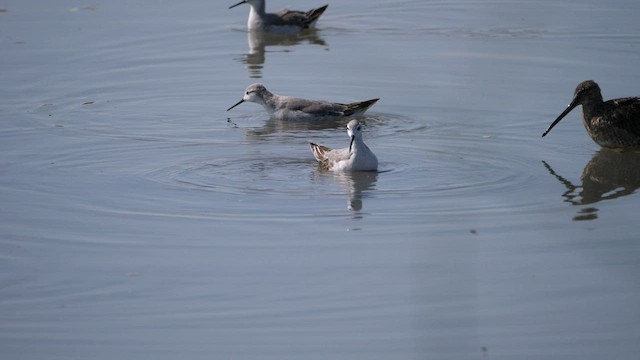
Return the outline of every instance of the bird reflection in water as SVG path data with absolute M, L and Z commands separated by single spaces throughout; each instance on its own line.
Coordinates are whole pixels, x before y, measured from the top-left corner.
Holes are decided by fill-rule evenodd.
M 262 78 L 262 71 L 266 57 L 265 55 L 267 46 L 280 46 L 284 47 L 293 46 L 306 42 L 314 45 L 327 46 L 326 42 L 317 35 L 317 30 L 312 29 L 308 29 L 299 34 L 282 34 L 253 31 L 247 31 L 249 49 L 249 53 L 242 57 L 239 61 L 245 64 L 251 78 Z M 279 52 L 288 52 L 291 50 L 282 50 Z
M 309 120 L 303 120 L 293 121 L 269 118 L 262 127 L 252 129 L 247 131 L 247 137 L 251 139 L 260 139 L 270 135 L 282 133 L 291 133 L 313 131 L 331 129 L 340 129 L 345 127 L 349 119 L 331 119 Z
M 331 178 L 341 185 L 342 188 L 346 189 L 348 197 L 347 208 L 352 211 L 355 218 L 362 218 L 363 201 L 375 188 L 378 176 L 378 172 L 373 171 L 369 172 L 332 172 L 325 170 L 318 166 L 314 173 L 314 177 L 319 178 Z
M 632 194 L 640 187 L 640 152 L 622 152 L 606 149 L 602 149 L 597 152 L 585 167 L 581 177 L 581 185 L 575 185 L 565 178 L 557 174 L 547 162 L 543 162 L 549 173 L 558 179 L 568 189 L 562 195 L 568 203 L 578 206 L 589 205 L 605 200 L 611 200 Z M 576 221 L 593 220 L 598 218 L 598 209 L 592 206 L 583 208 L 572 220 Z

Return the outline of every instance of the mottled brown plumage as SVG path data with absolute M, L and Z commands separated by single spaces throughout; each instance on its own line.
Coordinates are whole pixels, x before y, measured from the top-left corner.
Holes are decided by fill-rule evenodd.
M 319 163 L 320 167 L 325 170 L 330 170 L 331 166 L 331 163 L 327 155 L 332 149 L 326 146 L 314 143 L 315 142 L 309 142 L 314 156 Z
M 582 104 L 583 116 L 583 123 L 588 133 L 593 140 L 602 147 L 620 149 L 629 149 L 640 148 L 640 98 L 636 97 L 621 98 L 603 101 L 600 88 L 597 83 L 591 80 L 580 82 L 575 91 L 573 100 L 568 106 L 548 128 L 543 134 L 543 137 L 563 118 L 575 107 Z

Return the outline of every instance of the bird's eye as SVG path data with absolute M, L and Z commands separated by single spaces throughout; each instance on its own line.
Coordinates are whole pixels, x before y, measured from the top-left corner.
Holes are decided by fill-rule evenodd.
M 248 91 L 246 91 L 246 95 L 249 95 L 251 93 Z

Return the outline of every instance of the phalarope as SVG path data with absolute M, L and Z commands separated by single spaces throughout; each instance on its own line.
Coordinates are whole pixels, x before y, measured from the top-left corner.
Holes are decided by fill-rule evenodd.
M 348 116 L 357 116 L 362 115 L 365 111 L 379 100 L 378 98 L 365 101 L 346 104 L 323 101 L 310 100 L 288 96 L 282 96 L 269 92 L 261 83 L 255 83 L 248 86 L 242 99 L 227 110 L 228 111 L 246 101 L 256 103 L 262 105 L 274 118 L 290 120 L 306 120 L 334 118 Z
M 243 0 L 236 4 L 229 7 L 229 9 L 233 8 L 242 4 L 249 4 L 251 8 L 247 24 L 249 30 L 286 33 L 296 33 L 304 29 L 313 28 L 318 19 L 328 7 L 328 4 L 316 9 L 312 9 L 306 12 L 282 9 L 275 13 L 266 13 L 265 8 L 265 0 Z
M 333 171 L 376 171 L 378 163 L 377 158 L 364 142 L 362 138 L 362 125 L 358 121 L 354 119 L 347 124 L 347 132 L 351 140 L 349 148 L 333 149 L 311 142 L 310 145 L 314 156 L 322 168 Z
M 549 133 L 551 129 L 573 109 L 582 104 L 583 116 L 583 123 L 588 133 L 593 140 L 602 147 L 622 149 L 627 148 L 640 148 L 640 97 L 631 97 L 614 99 L 603 102 L 600 88 L 597 83 L 591 80 L 580 82 L 576 88 L 573 99 L 569 105 L 545 131 L 542 135 L 543 137 Z

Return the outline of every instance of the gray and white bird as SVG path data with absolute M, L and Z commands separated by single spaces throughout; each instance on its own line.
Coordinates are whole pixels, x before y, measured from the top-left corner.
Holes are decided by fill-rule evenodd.
M 324 101 L 310 100 L 288 96 L 283 96 L 272 93 L 265 88 L 263 84 L 255 83 L 246 88 L 243 99 L 229 108 L 228 111 L 244 102 L 253 102 L 262 105 L 271 116 L 277 119 L 292 120 L 332 119 L 349 116 L 360 116 L 379 100 L 378 98 L 365 101 L 345 104 L 341 103 L 335 103 Z
M 328 4 L 321 7 L 304 12 L 286 9 L 282 9 L 275 13 L 267 13 L 265 9 L 265 0 L 243 0 L 236 4 L 229 7 L 229 9 L 233 8 L 242 4 L 247 4 L 251 7 L 247 24 L 248 30 L 270 32 L 293 34 L 297 33 L 305 29 L 313 28 L 319 18 L 327 8 Z
M 377 171 L 378 161 L 376 156 L 363 141 L 362 134 L 362 125 L 359 121 L 354 119 L 347 124 L 347 133 L 351 139 L 349 148 L 335 149 L 331 149 L 325 146 L 311 142 L 310 145 L 314 156 L 323 169 L 333 171 Z

